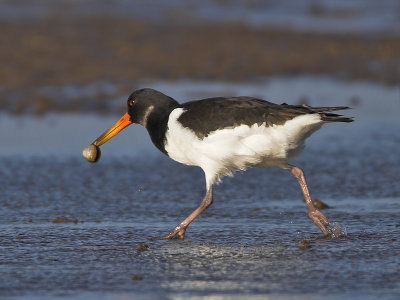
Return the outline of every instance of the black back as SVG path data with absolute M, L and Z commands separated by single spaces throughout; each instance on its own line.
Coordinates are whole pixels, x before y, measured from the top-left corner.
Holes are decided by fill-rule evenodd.
M 311 107 L 302 105 L 298 106 L 283 104 L 279 105 L 263 100 L 251 97 L 231 97 L 229 98 L 219 97 L 217 98 L 211 98 L 184 103 L 182 106 L 186 111 L 177 119 L 185 127 L 192 129 L 199 138 L 203 138 L 215 130 L 226 128 L 232 128 L 241 125 L 246 125 L 250 126 L 256 124 L 260 125 L 264 123 L 268 126 L 281 125 L 297 116 L 304 114 L 320 113 L 322 121 L 335 121 L 350 122 L 353 120 L 346 118 L 339 119 L 340 115 L 324 113 L 328 111 L 343 109 L 348 107 Z

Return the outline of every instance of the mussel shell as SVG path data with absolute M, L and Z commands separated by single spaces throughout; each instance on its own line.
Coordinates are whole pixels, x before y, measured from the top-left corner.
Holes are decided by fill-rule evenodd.
M 101 154 L 100 148 L 97 146 L 93 144 L 91 144 L 85 148 L 82 153 L 83 157 L 88 161 L 92 163 L 96 163 L 100 158 Z

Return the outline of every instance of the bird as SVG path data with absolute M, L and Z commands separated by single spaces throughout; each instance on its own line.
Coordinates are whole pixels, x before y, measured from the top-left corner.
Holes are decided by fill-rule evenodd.
M 247 96 L 227 97 L 216 97 L 180 103 L 171 97 L 151 88 L 143 88 L 133 92 L 127 99 L 127 111 L 118 121 L 95 140 L 91 145 L 98 148 L 122 130 L 133 123 L 140 124 L 146 128 L 153 144 L 163 153 L 173 160 L 186 165 L 199 167 L 204 171 L 206 186 L 206 193 L 199 206 L 185 219 L 167 234 L 158 238 L 163 239 L 184 239 L 186 231 L 191 222 L 213 203 L 213 186 L 220 182 L 224 176 L 232 176 L 235 171 L 247 169 L 251 167 L 264 168 L 274 167 L 288 170 L 297 179 L 304 197 L 309 217 L 326 237 L 330 234 L 330 224 L 326 216 L 314 206 L 303 170 L 299 167 L 293 165 L 288 162 L 300 154 L 304 147 L 306 138 L 326 123 L 339 122 L 354 122 L 353 118 L 347 117 L 331 112 L 350 108 L 345 106 L 329 107 L 315 107 L 304 105 L 277 104 L 254 97 Z

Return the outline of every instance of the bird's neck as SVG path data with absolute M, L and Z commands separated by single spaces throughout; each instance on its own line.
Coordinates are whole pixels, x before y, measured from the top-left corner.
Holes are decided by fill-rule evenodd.
M 162 152 L 167 155 L 165 148 L 165 136 L 167 129 L 169 116 L 173 109 L 179 106 L 177 102 L 176 105 L 172 105 L 166 109 L 155 111 L 149 116 L 146 124 L 146 128 L 154 145 Z

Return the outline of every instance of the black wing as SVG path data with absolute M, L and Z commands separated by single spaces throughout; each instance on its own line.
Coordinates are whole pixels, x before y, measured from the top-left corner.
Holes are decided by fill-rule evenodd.
M 323 121 L 341 121 L 350 122 L 351 119 L 345 118 L 335 114 L 323 113 L 327 111 L 343 109 L 348 107 L 322 107 L 296 106 L 285 104 L 278 105 L 264 100 L 250 97 L 232 97 L 230 98 L 218 97 L 184 103 L 181 107 L 186 111 L 177 119 L 183 126 L 189 128 L 194 131 L 199 138 L 204 138 L 210 133 L 219 129 L 228 128 L 232 128 L 241 125 L 246 125 L 250 126 L 256 124 L 260 125 L 264 123 L 268 126 L 281 125 L 299 115 L 306 114 L 319 113 Z

